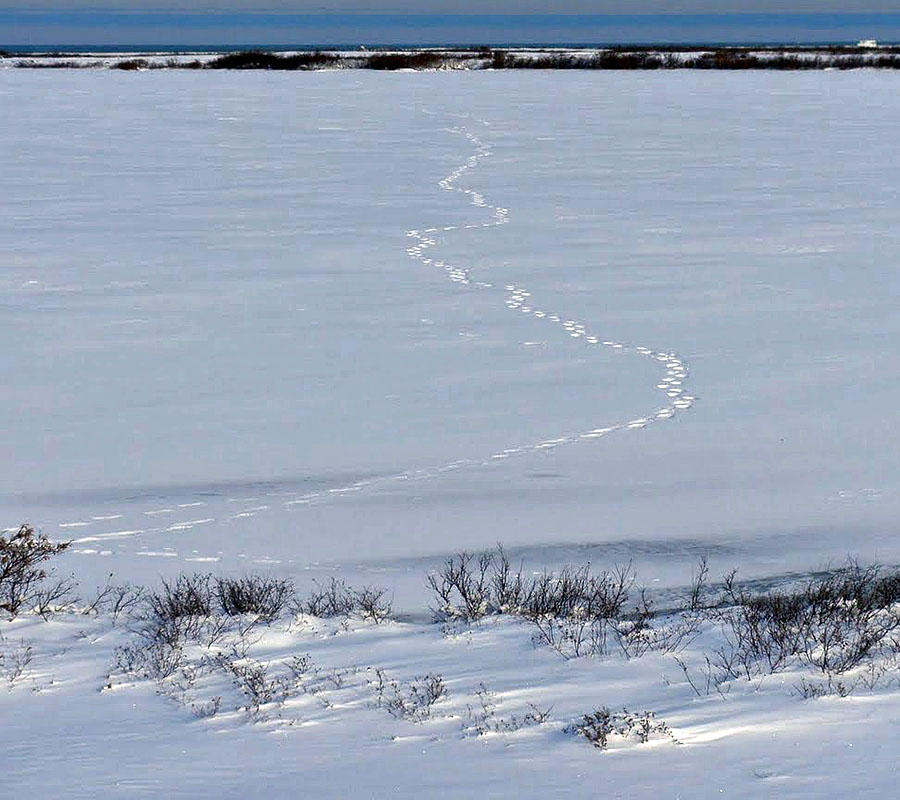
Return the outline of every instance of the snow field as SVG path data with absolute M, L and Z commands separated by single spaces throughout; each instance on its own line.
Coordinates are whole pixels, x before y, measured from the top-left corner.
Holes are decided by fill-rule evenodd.
M 682 586 L 696 557 L 760 581 L 812 570 L 852 552 L 865 561 L 900 562 L 895 530 L 900 482 L 896 379 L 898 206 L 893 78 L 887 74 L 321 74 L 297 75 L 42 73 L 4 71 L 0 101 L 19 112 L 0 121 L 0 181 L 5 210 L 0 227 L 0 292 L 8 319 L 0 361 L 7 380 L 0 400 L 5 459 L 0 467 L 0 512 L 10 529 L 27 520 L 75 544 L 58 565 L 88 587 L 114 577 L 149 584 L 181 572 L 266 570 L 305 582 L 334 576 L 388 587 L 405 621 L 287 619 L 247 632 L 245 662 L 291 684 L 285 697 L 249 714 L 238 674 L 208 660 L 221 648 L 190 644 L 183 671 L 160 684 L 123 673 L 116 649 L 134 642 L 126 625 L 69 611 L 45 621 L 28 616 L 2 622 L 4 671 L 15 678 L 1 698 L 8 792 L 57 797 L 242 796 L 262 788 L 272 796 L 367 797 L 549 796 L 820 797 L 823 793 L 889 795 L 896 761 L 897 685 L 803 700 L 799 668 L 704 694 L 704 657 L 721 640 L 709 629 L 681 655 L 698 693 L 670 654 L 562 658 L 515 618 L 447 628 L 423 622 L 426 574 L 448 553 L 503 543 L 537 569 L 567 563 L 634 563 L 641 581 L 660 593 Z M 621 741 L 602 753 L 562 729 L 600 706 L 654 712 L 676 737 Z M 431 674 L 447 689 L 421 720 L 393 716 L 385 706 Z M 547 719 L 514 731 L 500 722 L 527 718 L 532 703 Z M 487 705 L 501 730 L 475 731 Z M 308 654 L 311 674 L 298 682 L 290 667 Z

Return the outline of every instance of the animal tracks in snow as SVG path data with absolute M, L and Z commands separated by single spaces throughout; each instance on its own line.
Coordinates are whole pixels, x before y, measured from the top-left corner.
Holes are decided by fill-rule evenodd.
M 509 208 L 491 204 L 482 191 L 460 185 L 462 178 L 472 172 L 481 161 L 493 155 L 493 148 L 469 128 L 461 124 L 444 129 L 449 133 L 466 139 L 473 149 L 472 154 L 438 183 L 439 189 L 464 195 L 472 206 L 488 213 L 488 220 L 478 223 L 436 226 L 406 231 L 411 243 L 406 250 L 408 256 L 427 268 L 441 270 L 450 281 L 473 291 L 492 292 L 511 313 L 529 315 L 537 325 L 553 327 L 573 341 L 571 346 L 592 349 L 604 348 L 657 362 L 664 373 L 655 387 L 663 396 L 661 404 L 653 410 L 623 421 L 603 424 L 586 431 L 548 437 L 537 442 L 515 445 L 485 456 L 456 460 L 432 468 L 410 470 L 389 475 L 366 478 L 342 485 L 301 493 L 278 490 L 258 491 L 252 496 L 222 498 L 224 507 L 233 504 L 227 513 L 179 520 L 179 515 L 197 511 L 202 505 L 207 513 L 213 510 L 206 501 L 172 504 L 138 512 L 145 522 L 157 521 L 159 527 L 146 527 L 140 524 L 118 530 L 90 533 L 74 540 L 76 552 L 96 554 L 88 545 L 154 534 L 177 536 L 197 526 L 247 520 L 274 508 L 287 508 L 331 502 L 361 493 L 413 481 L 439 478 L 455 471 L 498 464 L 506 460 L 581 442 L 589 442 L 619 431 L 635 431 L 673 417 L 679 412 L 691 408 L 695 398 L 684 390 L 689 375 L 686 363 L 675 353 L 627 343 L 603 336 L 578 319 L 569 318 L 558 310 L 545 308 L 526 288 L 512 281 L 500 284 L 478 278 L 468 266 L 449 262 L 433 254 L 442 236 L 459 231 L 500 227 L 510 222 Z M 123 519 L 124 513 L 112 513 L 59 524 L 61 530 L 95 529 L 100 523 Z M 137 555 L 171 557 L 177 554 L 170 546 L 159 550 L 141 549 Z M 216 560 L 193 551 L 184 557 L 193 560 Z M 469 122 L 486 127 L 489 123 L 461 114 Z M 537 346 L 542 342 L 533 341 L 526 344 Z
M 490 457 L 485 463 L 596 438 L 618 431 L 639 429 L 661 420 L 671 419 L 677 412 L 691 408 L 695 399 L 683 389 L 689 374 L 684 361 L 674 353 L 602 338 L 578 320 L 565 318 L 557 312 L 543 309 L 526 289 L 514 283 L 508 283 L 500 287 L 504 293 L 504 304 L 511 311 L 529 315 L 542 323 L 561 327 L 570 338 L 578 340 L 588 347 L 602 347 L 635 354 L 664 364 L 665 373 L 656 387 L 665 394 L 665 404 L 646 415 L 585 432 L 547 439 L 537 443 L 505 450 Z M 509 209 L 489 204 L 483 192 L 459 186 L 460 178 L 494 153 L 490 146 L 464 125 L 445 129 L 450 133 L 465 137 L 475 149 L 474 153 L 438 184 L 442 190 L 459 192 L 467 196 L 471 204 L 490 212 L 491 218 L 483 223 L 410 230 L 406 235 L 416 242 L 406 250 L 408 255 L 426 266 L 442 269 L 451 281 L 483 290 L 497 290 L 493 283 L 475 280 L 470 269 L 431 257 L 428 252 L 439 243 L 438 233 L 477 228 L 490 228 L 508 224 L 510 217 Z M 484 120 L 473 120 L 483 125 L 488 125 Z

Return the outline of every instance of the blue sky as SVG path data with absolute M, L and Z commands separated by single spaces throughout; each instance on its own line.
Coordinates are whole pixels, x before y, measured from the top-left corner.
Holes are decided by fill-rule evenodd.
M 203 45 L 432 44 L 449 43 L 472 44 L 649 42 L 793 42 L 854 41 L 862 37 L 900 42 L 900 0 L 873 1 L 848 14 L 846 5 L 828 0 L 800 0 L 790 5 L 769 0 L 671 0 L 635 0 L 631 4 L 605 0 L 575 0 L 567 3 L 535 0 L 480 2 L 473 0 L 397 2 L 391 7 L 366 0 L 342 3 L 306 3 L 295 0 L 187 0 L 181 3 L 95 0 L 91 7 L 65 0 L 35 0 L 29 3 L 0 0 L 0 46 L 68 45 Z M 632 13 L 609 13 L 613 8 L 626 9 Z M 811 7 L 828 13 L 809 13 Z

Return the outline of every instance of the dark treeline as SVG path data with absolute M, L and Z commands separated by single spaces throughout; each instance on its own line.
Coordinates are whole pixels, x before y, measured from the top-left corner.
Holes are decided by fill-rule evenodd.
M 801 54 L 784 51 L 767 53 L 729 49 L 688 53 L 683 51 L 671 52 L 611 50 L 588 55 L 572 54 L 546 54 L 526 56 L 500 51 L 493 53 L 491 66 L 496 69 L 574 69 L 597 70 L 662 70 L 683 69 L 748 70 L 806 70 L 871 68 L 888 69 L 900 69 L 900 54 L 893 53 L 865 54 L 857 52 L 850 54 Z
M 900 46 L 874 48 L 844 45 L 817 47 L 725 47 L 679 46 L 643 47 L 623 46 L 585 50 L 471 48 L 467 49 L 428 49 L 381 51 L 314 51 L 285 54 L 256 50 L 224 54 L 208 60 L 143 56 L 115 60 L 92 57 L 75 60 L 75 55 L 59 53 L 28 56 L 0 52 L 0 59 L 15 59 L 12 65 L 23 68 L 111 68 L 134 71 L 152 69 L 276 70 L 283 71 L 326 69 L 416 70 L 450 69 L 657 70 L 692 69 L 719 70 L 806 70 L 875 68 L 880 69 L 900 69 Z

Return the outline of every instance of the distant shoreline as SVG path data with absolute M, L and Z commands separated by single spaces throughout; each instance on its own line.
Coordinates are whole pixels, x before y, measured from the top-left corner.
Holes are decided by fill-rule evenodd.
M 364 69 L 385 71 L 550 69 L 555 70 L 784 70 L 900 69 L 900 45 L 861 42 L 857 44 L 752 46 L 686 45 L 586 47 L 497 47 L 346 49 L 212 49 L 203 51 L 185 50 L 129 50 L 21 52 L 0 50 L 0 68 L 41 69 L 115 69 L 128 71 L 229 69 L 236 70 L 307 71 L 349 69 Z

